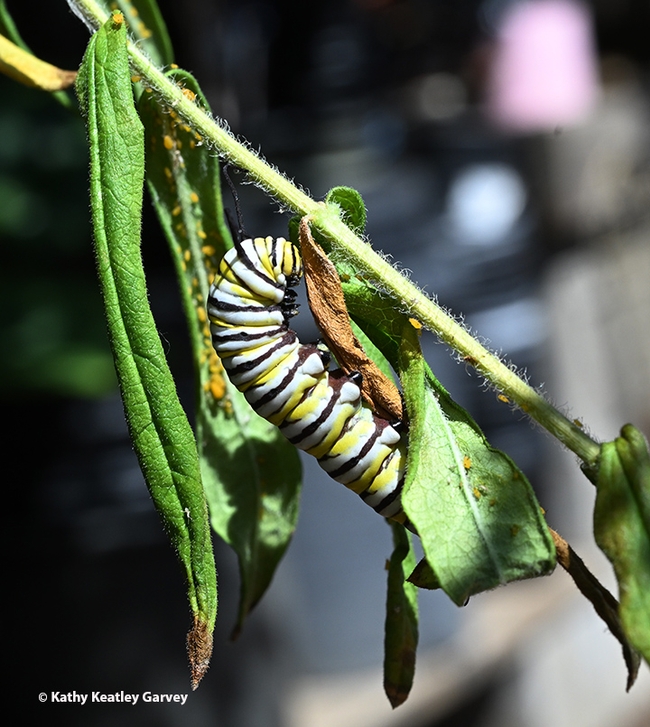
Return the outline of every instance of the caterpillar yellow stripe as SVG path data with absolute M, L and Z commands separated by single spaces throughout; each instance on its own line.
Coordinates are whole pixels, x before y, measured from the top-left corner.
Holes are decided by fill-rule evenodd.
M 296 333 L 289 328 L 288 320 L 296 312 L 294 287 L 302 275 L 302 259 L 293 244 L 283 238 L 266 237 L 240 241 L 224 255 L 208 297 L 208 311 L 213 345 L 231 381 L 240 390 L 257 413 L 278 427 L 291 443 L 317 458 L 320 465 L 331 477 L 357 493 L 383 517 L 404 521 L 400 498 L 405 473 L 406 443 L 390 422 L 380 417 L 361 399 L 360 374 L 346 375 L 341 369 L 328 371 L 329 353 L 312 344 L 301 344 Z

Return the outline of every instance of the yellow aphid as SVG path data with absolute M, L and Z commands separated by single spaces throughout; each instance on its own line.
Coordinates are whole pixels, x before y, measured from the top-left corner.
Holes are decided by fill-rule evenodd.
M 510 401 L 508 397 L 507 397 L 503 394 L 498 394 L 497 398 L 500 402 L 505 403 L 510 403 Z
M 167 135 L 166 134 L 163 138 L 163 144 L 166 150 L 172 150 L 174 147 L 174 141 L 171 136 Z
M 199 202 L 199 197 L 197 193 L 193 191 L 190 194 L 190 201 L 195 204 Z
M 463 465 L 466 470 L 470 469 L 472 465 L 472 461 L 470 457 L 466 455 L 463 458 Z
M 181 206 L 179 205 L 177 205 L 172 211 L 172 216 L 177 216 L 181 214 L 182 210 Z
M 224 370 L 221 360 L 217 355 L 211 347 L 209 353 L 209 368 L 211 372 L 218 372 Z
M 207 385 L 207 389 L 215 400 L 221 400 L 224 396 L 226 391 L 225 382 L 223 376 L 212 377 Z

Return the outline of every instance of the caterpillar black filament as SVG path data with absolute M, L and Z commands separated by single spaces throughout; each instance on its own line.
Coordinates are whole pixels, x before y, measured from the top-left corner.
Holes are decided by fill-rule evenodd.
M 268 237 L 244 240 L 226 253 L 221 261 L 219 273 L 210 289 L 208 308 L 213 345 L 230 379 L 246 398 L 257 413 L 278 427 L 291 443 L 317 458 L 320 465 L 331 477 L 354 491 L 384 517 L 403 520 L 400 498 L 405 468 L 405 444 L 393 426 L 373 412 L 362 399 L 357 374 L 347 375 L 341 370 L 327 371 L 329 355 L 316 346 L 301 344 L 295 332 L 289 328 L 288 318 L 295 313 L 293 286 L 297 285 L 302 274 L 302 263 L 296 247 L 284 239 Z

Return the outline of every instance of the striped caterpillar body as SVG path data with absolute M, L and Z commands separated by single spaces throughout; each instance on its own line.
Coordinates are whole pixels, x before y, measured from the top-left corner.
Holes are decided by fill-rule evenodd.
M 245 239 L 227 252 L 221 261 L 219 273 L 210 289 L 208 307 L 213 345 L 231 381 L 240 390 L 257 413 L 278 427 L 291 443 L 317 458 L 320 465 L 331 477 L 354 491 L 384 517 L 403 521 L 400 498 L 406 461 L 405 444 L 396 430 L 362 401 L 358 374 L 347 375 L 341 370 L 327 371 L 329 354 L 313 344 L 301 344 L 295 332 L 289 328 L 288 318 L 295 313 L 295 294 L 290 288 L 297 285 L 302 272 L 301 258 L 292 243 L 282 238 Z

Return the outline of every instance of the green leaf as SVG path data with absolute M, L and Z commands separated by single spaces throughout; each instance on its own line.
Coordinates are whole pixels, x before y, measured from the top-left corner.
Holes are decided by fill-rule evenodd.
M 209 283 L 217 273 L 219 260 L 232 243 L 223 213 L 218 158 L 203 145 L 201 138 L 180 120 L 174 111 L 161 107 L 155 95 L 144 93 L 139 104 L 146 131 L 147 177 L 155 208 L 168 241 L 176 268 L 193 351 L 196 388 L 196 429 L 203 478 L 213 528 L 238 553 L 241 581 L 241 594 L 235 634 L 240 631 L 245 617 L 263 595 L 290 541 L 297 518 L 300 481 L 300 463 L 296 449 L 271 425 L 254 413 L 243 396 L 230 382 L 212 346 L 206 307 Z M 168 73 L 207 109 L 207 104 L 194 78 L 183 70 Z
M 504 453 L 490 447 L 480 429 L 465 410 L 456 404 L 435 377 L 422 357 L 415 329 L 405 316 L 397 311 L 393 302 L 382 296 L 352 270 L 338 265 L 347 302 L 355 320 L 399 373 L 410 421 L 407 475 L 403 504 L 422 541 L 425 555 L 434 572 L 430 584 L 438 583 L 457 604 L 463 604 L 471 595 L 509 581 L 542 575 L 551 571 L 555 563 L 554 546 L 539 505 L 525 476 Z
M 326 204 L 334 204 L 341 208 L 341 216 L 346 225 L 358 235 L 363 235 L 365 231 L 367 216 L 365 204 L 362 197 L 358 191 L 352 188 L 343 186 L 338 186 L 331 189 L 327 194 L 325 200 Z
M 480 431 L 463 410 L 452 402 L 436 384 L 421 354 L 416 330 L 407 323 L 401 345 L 400 374 L 410 421 L 407 475 L 402 501 L 406 513 L 420 535 L 426 557 L 445 592 L 460 606 L 472 595 L 510 581 L 539 576 L 550 572 L 555 564 L 555 552 L 551 537 L 529 483 L 507 456 L 489 446 Z
M 195 687 L 207 668 L 217 607 L 216 578 L 207 511 L 194 436 L 178 398 L 149 306 L 140 250 L 140 234 L 144 162 L 144 130 L 134 108 L 126 46 L 126 27 L 116 20 L 110 19 L 92 38 L 84 58 L 82 79 L 91 157 L 91 199 L 98 269 L 104 300 L 111 344 L 128 424 L 135 450 L 152 497 L 186 572 L 190 605 L 194 616 L 194 625 L 188 636 L 188 648 L 192 670 L 192 682 Z
M 269 585 L 279 562 L 284 554 L 294 532 L 298 514 L 301 473 L 301 466 L 295 448 L 281 436 L 277 428 L 258 416 L 242 396 L 237 392 L 231 397 L 232 413 L 228 416 L 223 416 L 216 426 L 208 431 L 206 439 L 210 446 L 203 450 L 206 478 L 206 489 L 213 527 L 218 534 L 232 546 L 238 556 L 241 581 L 241 590 L 237 622 L 232 635 L 236 639 L 242 628 L 245 617 L 258 602 Z
M 158 66 L 167 66 L 173 63 L 173 49 L 163 17 L 155 0 L 117 0 L 117 4 L 125 16 L 129 31 L 132 36 Z
M 625 631 L 631 643 L 650 664 L 650 455 L 647 442 L 639 430 L 628 424 L 622 428 L 620 438 L 602 445 L 600 462 L 596 484 L 597 492 L 594 515 L 594 531 L 596 542 L 613 564 L 619 586 L 620 616 Z
M 388 565 L 388 585 L 385 630 L 384 690 L 393 708 L 397 707 L 407 699 L 413 682 L 418 635 L 418 615 L 417 588 L 406 580 L 408 574 L 413 570 L 415 559 L 409 536 L 404 527 L 396 523 L 390 523 L 393 532 L 394 550 Z

